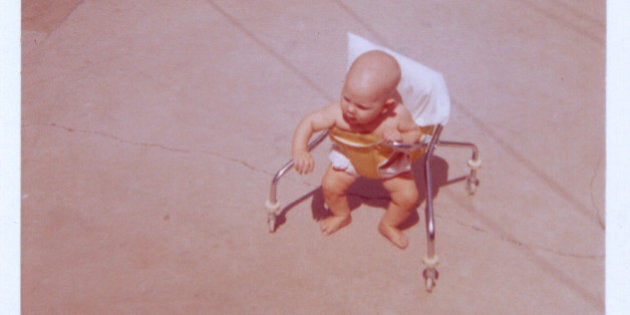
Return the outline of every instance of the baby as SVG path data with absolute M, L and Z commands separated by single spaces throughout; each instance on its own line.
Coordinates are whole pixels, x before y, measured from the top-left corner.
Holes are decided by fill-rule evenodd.
M 417 126 L 408 110 L 401 104 L 400 97 L 396 89 L 401 77 L 401 71 L 396 59 L 384 52 L 373 50 L 360 55 L 351 66 L 346 76 L 340 100 L 318 110 L 304 117 L 295 130 L 292 146 L 292 153 L 295 171 L 305 175 L 314 169 L 314 161 L 307 149 L 307 144 L 313 133 L 328 129 L 334 142 L 336 134 L 339 139 L 354 135 L 363 141 L 368 139 L 410 143 L 418 143 L 423 131 Z M 323 198 L 333 215 L 319 222 L 322 234 L 329 235 L 351 223 L 351 215 L 347 197 L 347 190 L 360 176 L 378 177 L 390 195 L 390 203 L 378 226 L 379 232 L 399 248 L 405 249 L 409 242 L 407 237 L 398 227 L 410 215 L 417 205 L 418 199 L 418 192 L 411 170 L 410 160 L 403 155 L 388 153 L 390 157 L 378 164 L 377 168 L 369 166 L 367 170 L 361 170 L 360 162 L 353 160 L 343 142 L 334 144 L 330 156 L 331 162 L 322 181 Z

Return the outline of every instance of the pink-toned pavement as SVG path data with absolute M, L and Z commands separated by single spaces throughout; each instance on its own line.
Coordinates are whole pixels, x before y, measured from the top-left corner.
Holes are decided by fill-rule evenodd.
M 604 131 L 605 9 L 602 1 L 408 1 L 386 2 L 346 1 L 56 1 L 23 1 L 22 57 L 22 312 L 31 314 L 600 314 L 604 311 Z M 287 218 L 272 235 L 267 231 L 265 203 L 272 175 L 288 158 L 292 131 L 302 115 L 337 98 L 344 74 L 346 33 L 350 31 L 394 49 L 444 73 L 453 101 L 452 115 L 442 138 L 478 143 L 483 161 L 478 194 L 470 197 L 461 182 L 447 184 L 447 180 L 464 174 L 468 152 L 439 148 L 435 165 L 439 187 L 435 201 L 440 278 L 432 294 L 425 292 L 421 274 L 425 244 L 423 211 L 406 231 L 412 242 L 407 250 L 401 252 L 378 234 L 376 227 L 387 201 L 384 192 L 366 181 L 353 190 L 353 224 L 329 237 L 322 236 L 312 215 L 318 203 L 318 185 L 326 163 L 326 144 L 314 151 L 318 162 L 316 173 L 303 177 L 291 172 L 280 182 L 279 191 Z

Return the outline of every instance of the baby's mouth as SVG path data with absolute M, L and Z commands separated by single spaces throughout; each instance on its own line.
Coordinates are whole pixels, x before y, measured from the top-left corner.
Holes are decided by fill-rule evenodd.
M 356 123 L 357 121 L 355 117 L 350 116 L 346 114 L 343 115 L 344 120 L 345 120 L 349 123 Z

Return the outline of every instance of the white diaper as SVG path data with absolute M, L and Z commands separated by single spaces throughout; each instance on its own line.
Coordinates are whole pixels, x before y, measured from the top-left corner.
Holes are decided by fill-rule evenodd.
M 359 176 L 349 159 L 341 152 L 342 148 L 334 144 L 329 155 L 329 159 L 331 162 L 332 167 L 336 170 L 345 171 L 350 174 L 357 176 Z

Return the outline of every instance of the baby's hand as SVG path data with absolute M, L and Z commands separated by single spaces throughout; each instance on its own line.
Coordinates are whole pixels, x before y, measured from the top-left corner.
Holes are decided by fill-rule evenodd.
M 306 151 L 301 151 L 293 154 L 294 167 L 296 171 L 300 174 L 307 174 L 313 171 L 315 163 L 310 153 Z
M 402 142 L 403 140 L 401 133 L 396 129 L 388 129 L 390 130 L 385 130 L 383 135 L 384 141 L 389 142 Z

